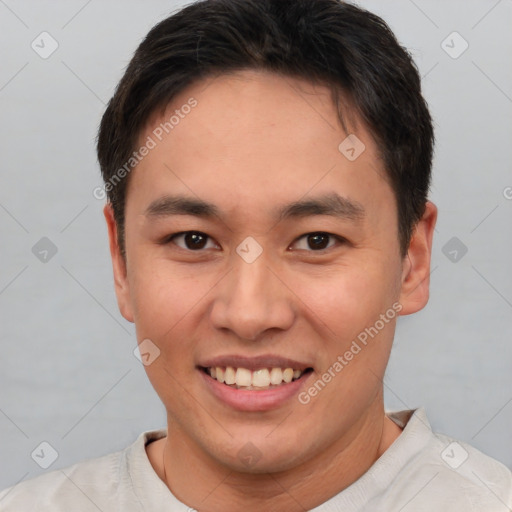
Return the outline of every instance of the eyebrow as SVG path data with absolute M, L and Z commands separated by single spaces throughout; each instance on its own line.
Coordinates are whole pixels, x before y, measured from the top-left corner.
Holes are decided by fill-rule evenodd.
M 345 220 L 360 222 L 364 217 L 366 212 L 361 203 L 351 200 L 333 192 L 312 198 L 300 200 L 273 209 L 271 213 L 278 222 L 292 218 L 305 218 L 310 216 L 323 215 L 331 216 Z M 209 219 L 215 217 L 222 217 L 222 211 L 214 204 L 197 198 L 181 195 L 165 195 L 151 202 L 145 211 L 145 216 L 149 218 L 157 218 L 175 215 L 189 215 Z

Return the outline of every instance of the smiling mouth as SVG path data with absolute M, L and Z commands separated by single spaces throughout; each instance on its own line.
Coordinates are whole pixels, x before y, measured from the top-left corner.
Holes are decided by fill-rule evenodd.
M 263 390 L 275 388 L 288 384 L 301 378 L 313 371 L 312 367 L 303 370 L 288 368 L 263 368 L 253 371 L 245 368 L 223 367 L 200 367 L 202 371 L 218 382 L 235 389 L 248 390 Z

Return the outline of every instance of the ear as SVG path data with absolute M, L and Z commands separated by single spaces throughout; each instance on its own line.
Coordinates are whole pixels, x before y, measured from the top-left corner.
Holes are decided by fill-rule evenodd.
M 427 303 L 429 298 L 430 268 L 432 244 L 434 230 L 437 218 L 437 206 L 433 203 L 427 200 L 425 211 L 422 217 L 418 222 L 412 235 L 407 254 L 403 259 L 402 281 L 400 301 L 403 307 L 400 313 L 402 315 L 412 314 L 422 309 Z
M 108 230 L 109 242 L 111 256 L 113 268 L 115 289 L 119 309 L 123 317 L 130 322 L 134 321 L 133 311 L 131 306 L 129 282 L 128 283 L 126 263 L 121 253 L 118 242 L 117 227 L 114 216 L 113 209 L 110 203 L 107 203 L 103 210 L 107 225 Z

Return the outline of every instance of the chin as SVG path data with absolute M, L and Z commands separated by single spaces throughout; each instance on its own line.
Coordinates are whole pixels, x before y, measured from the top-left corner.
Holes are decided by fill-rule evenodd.
M 286 471 L 299 465 L 309 458 L 307 453 L 299 452 L 299 448 L 305 449 L 305 438 L 301 437 L 301 443 L 293 440 L 295 436 L 291 436 L 286 432 L 281 432 L 281 436 L 277 435 L 271 441 L 272 431 L 276 426 L 275 424 L 258 435 L 250 436 L 245 432 L 243 437 L 230 439 L 229 448 L 224 444 L 218 443 L 224 447 L 223 452 L 215 454 L 219 462 L 235 472 L 254 474 L 262 474 Z

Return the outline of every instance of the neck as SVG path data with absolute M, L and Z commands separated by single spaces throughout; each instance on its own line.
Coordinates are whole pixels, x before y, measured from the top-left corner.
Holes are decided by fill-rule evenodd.
M 302 511 L 314 508 L 340 492 L 361 477 L 388 448 L 401 433 L 401 429 L 385 415 L 382 400 L 379 406 L 369 411 L 347 435 L 299 466 L 285 471 L 270 473 L 242 473 L 231 469 L 209 456 L 179 429 L 172 421 L 168 421 L 168 436 L 147 446 L 148 457 L 158 475 L 180 501 L 200 511 L 219 512 L 273 510 Z

